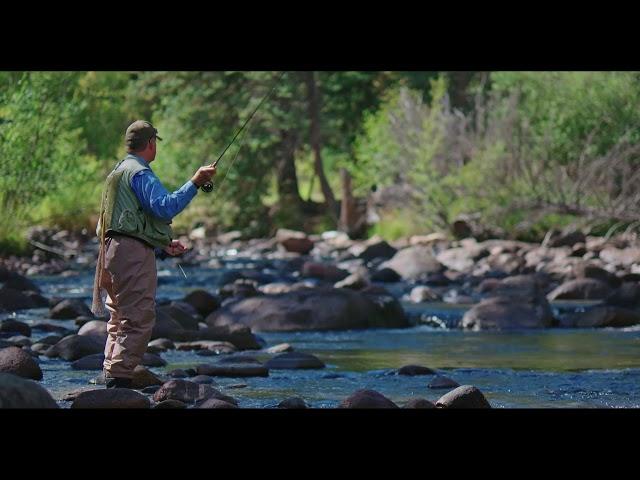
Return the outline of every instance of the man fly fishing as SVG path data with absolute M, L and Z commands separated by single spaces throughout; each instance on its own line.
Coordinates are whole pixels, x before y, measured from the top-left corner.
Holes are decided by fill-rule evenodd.
M 186 208 L 201 186 L 208 184 L 216 172 L 216 165 L 201 166 L 189 181 L 172 193 L 167 191 L 149 166 L 156 159 L 158 132 L 148 121 L 137 120 L 126 129 L 125 142 L 128 154 L 107 177 L 102 199 L 99 221 L 96 232 L 100 241 L 100 246 L 94 284 L 92 312 L 99 316 L 104 314 L 102 291 L 106 292 L 106 306 L 110 316 L 107 326 L 107 339 L 105 347 L 104 373 L 107 388 L 127 388 L 131 386 L 133 371 L 142 360 L 155 322 L 155 297 L 157 284 L 156 257 L 177 256 L 186 251 L 186 247 L 172 237 L 171 220 Z

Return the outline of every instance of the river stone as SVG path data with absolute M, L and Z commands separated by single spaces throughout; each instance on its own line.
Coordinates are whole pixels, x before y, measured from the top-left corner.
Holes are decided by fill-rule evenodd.
M 35 302 L 21 291 L 3 286 L 0 290 L 0 310 L 14 311 L 16 310 L 37 308 Z
M 218 298 L 204 290 L 194 290 L 187 295 L 183 300 L 185 302 L 193 306 L 199 314 L 205 317 L 215 310 L 220 307 L 220 301 Z
M 552 326 L 554 319 L 550 306 L 544 297 L 534 297 L 530 299 L 514 297 L 491 297 L 481 302 L 467 311 L 463 316 L 461 325 L 464 329 L 476 331 L 490 329 L 501 330 L 531 328 L 546 328 Z
M 141 365 L 137 365 L 133 372 L 132 383 L 131 388 L 136 389 L 143 389 L 147 387 L 154 386 L 160 386 L 165 382 L 148 369 Z
M 631 247 L 620 249 L 613 247 L 606 247 L 600 251 L 599 256 L 603 261 L 609 264 L 618 265 L 629 267 L 633 264 L 640 264 L 640 247 Z
M 42 380 L 43 374 L 38 364 L 30 354 L 18 347 L 8 347 L 6 348 L 0 349 L 0 372 L 16 375 L 25 378 L 36 380 Z
M 305 409 L 309 408 L 306 402 L 302 398 L 298 397 L 290 397 L 283 400 L 278 404 L 278 408 L 285 409 Z
M 583 312 L 577 313 L 561 318 L 561 326 L 571 328 L 603 328 L 607 327 L 622 328 L 640 324 L 640 312 L 616 306 L 602 305 L 598 305 L 588 309 Z
M 264 350 L 266 352 L 264 353 L 273 354 L 277 354 L 281 353 L 290 352 L 294 350 L 292 346 L 288 343 L 281 343 L 283 344 L 278 344 L 268 348 Z
M 32 330 L 48 332 L 54 332 L 60 335 L 62 338 L 69 335 L 77 333 L 76 332 L 59 325 L 55 325 L 47 323 L 37 323 L 31 326 Z
M 621 307 L 631 309 L 637 309 L 640 305 L 640 285 L 636 282 L 624 282 L 606 299 L 605 304 L 607 305 Z
M 226 355 L 220 358 L 217 362 L 217 364 L 248 364 L 246 363 L 253 364 L 262 365 L 262 363 L 255 357 L 238 354 L 237 355 L 229 354 L 231 355 Z
M 200 384 L 211 384 L 215 385 L 216 384 L 212 378 L 210 376 L 206 375 L 197 375 L 195 376 L 190 378 L 190 381 Z
M 37 354 L 38 355 L 44 355 L 47 350 L 52 346 L 44 343 L 39 342 L 32 345 L 31 346 L 31 350 Z
M 71 363 L 71 368 L 75 370 L 103 370 L 104 354 L 100 353 L 85 356 Z
M 455 388 L 460 386 L 456 381 L 444 376 L 438 375 L 428 384 L 428 388 L 434 389 Z
M 167 375 L 168 376 L 172 378 L 177 378 L 177 379 L 181 378 L 185 378 L 189 377 L 188 373 L 185 370 L 181 369 L 175 369 L 168 372 Z
M 231 322 L 227 324 L 214 326 L 207 322 L 209 326 L 200 329 L 197 333 L 197 337 L 189 340 L 205 340 L 223 342 L 228 342 L 240 350 L 260 350 L 262 346 L 257 337 L 252 332 L 248 326 Z
M 249 326 L 254 331 L 337 330 L 375 328 L 395 328 L 408 327 L 409 323 L 399 302 L 392 297 L 388 297 L 369 295 L 347 289 L 321 288 L 311 288 L 284 294 L 248 298 L 222 308 L 207 317 L 206 323 L 212 326 L 238 323 Z
M 270 369 L 320 369 L 325 368 L 325 364 L 319 359 L 313 355 L 300 352 L 288 352 L 276 356 L 268 360 L 265 364 L 266 367 Z
M 239 408 L 237 405 L 232 403 L 215 398 L 210 398 L 198 403 L 195 408 L 202 409 L 234 409 Z
M 23 291 L 24 295 L 29 298 L 32 302 L 35 308 L 46 308 L 50 306 L 50 302 L 47 298 L 36 292 L 32 291 Z
M 388 283 L 397 282 L 401 280 L 402 278 L 396 271 L 390 268 L 382 268 L 377 270 L 372 273 L 370 277 L 371 281 L 378 282 Z
M 141 364 L 148 367 L 162 367 L 167 365 L 167 362 L 158 355 L 146 352 L 143 357 Z
M 142 394 L 131 389 L 123 388 L 115 388 L 111 389 L 101 389 L 84 391 L 78 395 L 72 403 L 71 408 L 75 409 L 79 408 L 84 409 L 101 409 L 122 408 L 141 409 L 150 408 L 150 402 L 148 398 Z
M 158 307 L 157 311 L 166 313 L 184 329 L 189 330 L 198 330 L 198 320 L 182 309 L 176 306 L 169 305 L 165 306 Z
M 200 351 L 204 350 L 211 351 L 212 354 L 233 353 L 237 351 L 237 348 L 229 342 L 225 342 L 208 340 L 199 340 L 201 341 L 189 342 L 180 342 L 176 344 L 176 349 L 182 351 Z
M 350 275 L 344 279 L 334 284 L 334 288 L 347 288 L 355 290 L 359 290 L 365 288 L 370 285 L 369 278 L 361 272 L 357 272 Z
M 196 366 L 196 371 L 198 375 L 205 375 L 213 377 L 269 377 L 269 370 L 265 365 L 245 364 L 201 364 Z
M 79 329 L 77 334 L 92 337 L 100 343 L 105 344 L 107 339 L 107 322 L 99 320 L 91 320 L 87 322 Z
M 285 229 L 282 228 L 277 230 L 275 238 L 278 244 L 282 246 L 287 251 L 297 253 L 304 255 L 308 254 L 314 248 L 314 242 L 303 232 Z
M 380 265 L 380 268 L 389 268 L 393 270 L 405 280 L 417 280 L 427 274 L 441 272 L 444 266 L 439 262 L 435 258 L 430 247 L 418 246 L 414 246 L 400 250 L 389 260 Z
M 158 391 L 153 396 L 154 401 L 159 402 L 169 399 L 181 401 L 188 404 L 192 404 L 210 398 L 214 398 L 232 403 L 237 404 L 236 400 L 223 394 L 219 391 L 208 385 L 199 384 L 185 380 L 175 379 L 164 383 Z
M 51 346 L 54 345 L 60 341 L 63 337 L 59 335 L 48 335 L 38 340 L 37 339 L 37 343 L 44 344 Z
M 50 309 L 49 317 L 53 319 L 74 319 L 78 317 L 85 316 L 93 318 L 93 315 L 88 306 L 80 299 L 65 299 L 58 303 Z
M 45 356 L 52 358 L 59 357 L 68 361 L 74 361 L 86 356 L 101 353 L 104 351 L 104 344 L 97 341 L 92 337 L 88 336 L 82 336 L 74 334 L 65 337 L 46 351 Z
M 170 400 L 165 400 L 155 404 L 152 408 L 155 409 L 180 409 L 187 408 L 188 405 L 185 403 L 177 400 L 169 399 Z
M 410 301 L 414 303 L 433 302 L 441 301 L 441 298 L 430 288 L 426 286 L 415 286 L 411 291 L 409 297 Z
M 436 402 L 436 408 L 491 408 L 491 406 L 479 389 L 473 386 L 468 385 L 464 385 L 458 387 L 444 395 Z
M 0 409 L 7 408 L 34 409 L 32 408 L 60 408 L 57 404 L 48 391 L 43 387 L 34 381 L 23 378 L 19 376 L 7 373 L 0 373 Z
M 147 395 L 153 395 L 160 387 L 160 385 L 152 385 L 150 386 L 145 387 L 141 389 L 140 388 L 140 392 Z
M 5 333 L 14 333 L 29 337 L 31 336 L 31 329 L 28 324 L 12 319 L 7 319 L 0 322 L 0 332 Z
M 563 283 L 547 295 L 548 300 L 585 300 L 604 299 L 611 294 L 611 288 L 606 284 L 599 280 L 591 278 L 582 278 Z
M 435 404 L 425 399 L 421 398 L 415 398 L 408 401 L 404 406 L 404 408 L 413 409 L 431 409 L 436 408 Z
M 4 285 L 5 287 L 24 292 L 29 291 L 40 293 L 41 291 L 39 287 L 32 281 L 24 276 L 16 272 L 9 272 L 4 281 Z
M 621 279 L 614 274 L 596 265 L 584 262 L 576 264 L 573 268 L 573 275 L 578 279 L 585 278 L 589 278 L 601 281 L 613 288 L 619 287 L 621 283 Z
M 399 408 L 396 404 L 386 397 L 378 392 L 373 390 L 361 389 L 363 390 L 358 390 L 345 399 L 339 404 L 338 408 L 364 409 L 377 408 Z
M 31 346 L 31 341 L 28 337 L 21 335 L 18 335 L 7 338 L 7 341 L 11 343 L 16 346 L 23 347 L 27 347 Z
M 470 272 L 473 268 L 475 263 L 475 259 L 479 257 L 479 251 L 483 249 L 472 249 L 461 247 L 456 248 L 452 248 L 439 252 L 435 257 L 437 261 L 449 269 L 459 272 Z
M 163 338 L 174 340 L 180 340 L 185 329 L 167 313 L 160 308 L 156 307 L 156 318 L 151 335 L 151 340 Z
M 161 351 L 172 350 L 176 349 L 174 342 L 168 339 L 164 338 L 160 338 L 152 341 L 148 343 L 148 348 L 153 347 Z M 155 352 L 150 352 L 153 353 Z
M 304 263 L 301 269 L 301 276 L 304 278 L 315 278 L 334 283 L 342 280 L 349 276 L 349 272 L 348 272 L 330 264 L 309 261 Z
M 425 375 L 432 375 L 437 374 L 437 372 L 427 367 L 415 365 L 407 365 L 402 367 L 397 371 L 398 375 L 414 376 Z

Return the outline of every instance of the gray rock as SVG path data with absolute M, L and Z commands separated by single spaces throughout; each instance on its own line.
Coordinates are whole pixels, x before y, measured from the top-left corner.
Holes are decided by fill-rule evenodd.
M 435 404 L 425 399 L 421 398 L 416 398 L 408 401 L 404 406 L 404 408 L 415 409 L 427 409 L 436 408 Z
M 177 400 L 169 399 L 170 400 L 165 400 L 158 403 L 153 406 L 152 408 L 157 409 L 180 409 L 187 408 L 188 405 L 185 403 Z
M 447 389 L 459 387 L 459 383 L 458 383 L 453 380 L 449 378 L 444 376 L 438 375 L 428 384 L 428 388 L 435 389 L 442 389 L 447 388 Z
M 400 275 L 405 280 L 417 280 L 427 274 L 441 272 L 443 269 L 443 265 L 437 261 L 429 247 L 417 246 L 401 249 L 389 260 L 380 265 L 380 268 L 390 268 Z
M 368 409 L 373 408 L 399 408 L 396 404 L 383 395 L 376 391 L 363 389 L 364 390 L 358 390 L 341 402 L 338 408 L 345 408 L 360 409 L 364 408 Z
M 150 402 L 147 397 L 133 390 L 124 388 L 115 388 L 113 389 L 101 389 L 84 391 L 78 395 L 72 403 L 71 408 L 75 409 L 79 408 L 84 409 L 90 408 L 95 409 L 129 408 L 136 409 L 143 409 L 150 408 Z
M 189 404 L 202 401 L 210 398 L 214 398 L 232 403 L 237 405 L 237 401 L 223 394 L 219 391 L 208 385 L 199 384 L 185 380 L 175 379 L 164 383 L 158 391 L 154 395 L 153 399 L 157 402 L 170 399 L 177 400 Z
M 104 351 L 104 345 L 96 341 L 93 337 L 76 335 L 76 334 L 67 336 L 51 347 L 46 351 L 45 356 L 52 358 L 59 357 L 68 361 L 74 361 L 86 356 L 101 353 Z
M 407 365 L 402 367 L 397 371 L 398 375 L 416 376 L 423 375 L 432 375 L 437 374 L 437 372 L 427 367 L 415 365 Z
M 604 299 L 611 294 L 611 288 L 605 283 L 599 280 L 591 278 L 582 278 L 563 283 L 547 295 L 548 300 L 563 300 L 578 299 L 585 300 Z
M 99 320 L 91 320 L 86 323 L 79 329 L 77 334 L 83 336 L 89 336 L 93 337 L 97 341 L 102 344 L 106 343 L 107 335 L 107 322 Z
M 278 404 L 278 408 L 285 409 L 305 409 L 309 408 L 303 398 L 297 397 L 290 397 L 285 399 Z
M 11 319 L 7 319 L 0 322 L 0 332 L 5 333 L 13 333 L 29 337 L 31 336 L 31 329 L 28 324 L 15 320 Z
M 57 404 L 48 391 L 43 387 L 34 381 L 25 379 L 15 375 L 6 373 L 0 373 L 0 409 L 5 408 L 18 408 L 22 409 L 45 408 L 60 408 Z
M 201 364 L 196 367 L 196 371 L 198 375 L 205 375 L 215 377 L 265 377 L 269 376 L 269 371 L 267 367 L 263 365 L 243 364 L 218 364 L 214 365 L 210 364 Z
M 24 378 L 36 380 L 42 380 L 43 374 L 38 364 L 30 354 L 18 347 L 8 347 L 6 348 L 0 349 L 0 373 L 12 374 Z
M 441 408 L 491 408 L 491 406 L 479 389 L 473 386 L 467 385 L 463 385 L 442 396 L 436 403 L 436 407 Z
M 210 398 L 198 403 L 195 408 L 204 409 L 234 409 L 238 408 L 237 404 L 236 404 L 215 398 Z
M 65 299 L 58 303 L 53 307 L 51 309 L 48 316 L 53 319 L 74 319 L 82 316 L 93 317 L 93 315 L 89 308 L 82 300 L 76 299 Z
M 309 354 L 298 352 L 288 352 L 276 356 L 266 362 L 265 365 L 268 369 L 318 369 L 325 368 L 325 364 L 321 360 L 314 356 Z
M 217 297 L 203 290 L 196 290 L 191 292 L 184 298 L 184 302 L 186 302 L 193 306 L 201 316 L 205 317 L 220 307 L 220 301 Z

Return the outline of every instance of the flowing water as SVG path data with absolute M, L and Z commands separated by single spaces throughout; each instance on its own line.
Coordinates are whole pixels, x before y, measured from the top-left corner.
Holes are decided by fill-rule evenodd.
M 412 397 L 422 397 L 434 401 L 449 390 L 431 389 L 427 387 L 433 376 L 397 376 L 393 370 L 409 363 L 428 366 L 460 383 L 478 386 L 494 407 L 520 408 L 575 407 L 640 407 L 640 329 L 555 329 L 512 332 L 468 332 L 446 327 L 459 320 L 467 307 L 438 304 L 405 305 L 412 318 L 430 318 L 430 324 L 404 329 L 382 329 L 358 331 L 322 332 L 258 333 L 268 346 L 286 342 L 299 351 L 312 353 L 325 362 L 327 368 L 318 370 L 271 370 L 268 378 L 215 378 L 220 390 L 238 399 L 240 407 L 272 407 L 287 396 L 301 396 L 313 407 L 322 408 L 334 407 L 354 390 L 365 388 L 377 390 L 400 405 Z M 158 299 L 180 299 L 192 288 L 214 289 L 217 280 L 224 271 L 185 266 L 186 280 L 180 269 L 160 267 Z M 72 370 L 68 362 L 41 356 L 40 362 L 44 375 L 43 384 L 58 401 L 68 392 L 85 386 L 100 372 Z M 41 277 L 36 279 L 46 296 L 79 297 L 88 300 L 91 294 L 92 271 L 69 277 Z M 189 352 L 176 350 L 163 353 L 168 366 L 150 369 L 159 375 L 175 368 L 185 368 L 215 360 Z M 47 309 L 20 312 L 17 318 L 31 324 L 46 318 Z M 554 305 L 557 314 L 580 307 L 566 303 Z M 46 320 L 73 329 L 74 321 Z M 48 334 L 34 331 L 33 341 Z M 265 354 L 247 353 L 260 359 L 269 358 Z

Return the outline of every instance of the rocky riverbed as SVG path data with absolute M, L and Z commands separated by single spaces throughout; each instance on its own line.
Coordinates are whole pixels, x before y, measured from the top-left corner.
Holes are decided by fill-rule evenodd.
M 575 232 L 558 232 L 547 237 L 543 245 L 503 240 L 448 240 L 439 234 L 405 239 L 390 244 L 378 238 L 357 242 L 336 231 L 314 236 L 282 230 L 272 239 L 242 240 L 237 232 L 212 237 L 197 229 L 187 238 L 193 248 L 183 258 L 158 261 L 159 276 L 157 322 L 143 367 L 137 371 L 135 390 L 107 394 L 99 384 L 106 323 L 88 311 L 98 244 L 89 236 L 35 229 L 31 238 L 44 247 L 29 258 L 0 259 L 0 405 L 32 401 L 43 407 L 51 400 L 60 407 L 247 408 L 488 407 L 637 407 L 640 403 L 640 247 L 635 238 L 621 235 L 606 239 Z

